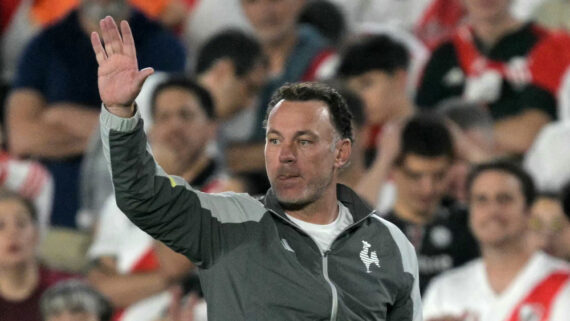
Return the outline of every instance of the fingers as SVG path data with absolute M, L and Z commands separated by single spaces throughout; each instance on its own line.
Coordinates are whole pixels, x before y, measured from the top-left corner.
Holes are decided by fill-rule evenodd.
M 112 45 L 111 47 L 112 38 L 109 25 L 108 24 L 108 19 L 113 19 L 109 17 L 105 17 L 104 19 L 100 20 L 101 35 L 102 35 L 104 46 L 105 51 L 107 54 L 107 56 L 111 56 L 113 54 Z
M 113 53 L 117 54 L 121 54 L 123 51 L 123 43 L 117 26 L 113 18 L 109 17 L 107 17 L 108 22 L 111 38 L 111 46 L 113 50 Z
M 103 47 L 99 36 L 97 32 L 93 32 L 91 35 L 91 42 L 93 49 L 95 53 L 96 59 L 99 65 L 107 58 L 107 56 Z
M 117 26 L 113 18 L 108 16 L 103 19 L 100 22 L 101 33 L 103 38 L 104 46 L 106 52 L 108 56 L 115 54 L 121 54 L 123 51 L 123 42 Z
M 123 39 L 123 52 L 130 57 L 135 57 L 136 59 L 136 50 L 133 36 L 129 25 L 126 21 L 122 20 L 120 24 L 121 31 Z

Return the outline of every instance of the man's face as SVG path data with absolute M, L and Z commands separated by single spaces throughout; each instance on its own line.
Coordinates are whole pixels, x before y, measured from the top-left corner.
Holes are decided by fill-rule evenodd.
M 373 70 L 357 76 L 350 77 L 347 81 L 348 87 L 360 96 L 364 103 L 365 107 L 365 113 L 370 124 L 381 124 L 385 122 L 393 116 L 399 107 L 395 101 L 391 98 L 399 96 L 398 91 L 405 90 L 405 87 L 401 88 L 394 75 L 378 70 Z
M 241 0 L 242 6 L 245 14 L 255 31 L 259 39 L 263 43 L 274 43 L 282 40 L 294 31 L 297 21 L 298 16 L 304 4 L 305 0 Z
M 302 207 L 311 203 L 320 198 L 325 192 L 336 188 L 333 184 L 337 170 L 343 165 L 346 160 L 338 160 L 340 146 L 347 140 L 340 140 L 331 122 L 331 115 L 325 103 L 321 101 L 287 101 L 283 100 L 275 106 L 268 118 L 265 151 L 265 160 L 268 177 L 271 185 L 279 201 L 286 209 L 292 207 Z
M 154 113 L 154 122 L 151 130 L 150 139 L 154 150 L 155 146 L 166 154 L 171 153 L 174 162 L 181 164 L 183 170 L 191 164 L 203 154 L 207 145 L 213 137 L 215 133 L 214 122 L 209 119 L 194 94 L 185 89 L 178 87 L 171 87 L 163 90 L 156 98 Z
M 470 205 L 470 223 L 472 231 L 482 247 L 499 247 L 523 240 L 526 236 L 529 216 L 528 209 L 525 204 L 525 198 L 522 191 L 522 186 L 516 177 L 503 171 L 493 170 L 489 170 L 481 173 L 472 183 L 469 197 Z
M 477 21 L 498 21 L 504 18 L 504 16 L 510 12 L 511 0 L 464 0 L 465 7 L 469 15 L 470 19 Z
M 0 200 L 0 269 L 8 267 L 11 268 L 27 263 L 35 259 L 35 251 L 37 240 L 37 229 L 33 221 L 27 208 L 17 200 L 13 199 Z
M 566 260 L 570 260 L 570 222 L 563 212 L 560 202 L 556 199 L 548 197 L 541 197 L 536 200 L 531 208 L 531 219 L 530 223 L 531 231 L 531 241 L 540 249 L 552 255 Z
M 267 68 L 263 63 L 259 62 L 247 73 L 241 76 L 237 76 L 235 73 L 235 69 L 229 71 L 229 72 L 220 88 L 220 94 L 221 98 L 219 102 L 218 111 L 218 115 L 220 118 L 227 119 L 244 109 L 252 106 L 267 78 Z
M 398 202 L 404 204 L 409 207 L 412 212 L 420 216 L 428 216 L 435 212 L 449 186 L 448 174 L 451 162 L 448 156 L 426 157 L 414 154 L 407 154 L 401 164 L 402 165 L 395 166 L 393 174 L 397 190 Z

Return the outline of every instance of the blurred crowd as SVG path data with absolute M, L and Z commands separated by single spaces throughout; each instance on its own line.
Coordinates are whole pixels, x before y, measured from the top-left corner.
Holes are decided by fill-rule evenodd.
M 133 31 L 139 65 L 157 70 L 146 82 L 137 101 L 155 158 L 167 173 L 183 177 L 192 186 L 208 193 L 231 191 L 260 195 L 268 189 L 263 152 L 265 141 L 264 117 L 271 94 L 285 82 L 322 81 L 342 92 L 353 115 L 354 139 L 350 164 L 342 170 L 342 182 L 355 190 L 379 213 L 402 230 L 417 251 L 425 320 L 504 320 L 510 317 L 530 317 L 561 314 L 556 295 L 570 298 L 570 70 L 570 0 L 4 0 L 0 2 L 0 104 L 0 321 L 74 320 L 175 321 L 206 320 L 207 304 L 202 298 L 198 272 L 193 263 L 135 227 L 117 207 L 98 131 L 100 103 L 97 87 L 97 65 L 88 34 L 99 29 L 98 21 L 109 14 L 117 21 L 128 20 Z M 539 312 L 522 303 L 538 291 L 549 298 Z

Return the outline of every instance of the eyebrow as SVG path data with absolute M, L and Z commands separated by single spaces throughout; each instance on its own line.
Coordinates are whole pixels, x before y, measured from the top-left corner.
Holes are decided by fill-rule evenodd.
M 305 135 L 311 136 L 316 138 L 319 136 L 310 130 L 304 130 L 295 132 L 294 138 L 295 137 L 297 137 Z M 270 134 L 275 134 L 281 136 L 283 136 L 280 132 L 274 129 L 270 129 L 267 133 L 266 137 L 267 136 Z

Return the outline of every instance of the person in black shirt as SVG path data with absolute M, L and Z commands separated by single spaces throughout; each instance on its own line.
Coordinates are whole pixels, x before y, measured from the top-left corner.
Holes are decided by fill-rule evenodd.
M 418 259 L 420 278 L 420 288 L 422 292 L 433 277 L 444 271 L 462 264 L 478 256 L 478 247 L 468 227 L 468 214 L 466 208 L 453 200 L 444 198 L 448 190 L 449 173 L 454 157 L 453 141 L 450 133 L 443 121 L 431 115 L 419 114 L 408 120 L 401 130 L 399 151 L 396 155 L 392 166 L 392 176 L 397 193 L 395 204 L 385 217 L 401 229 L 415 247 Z

